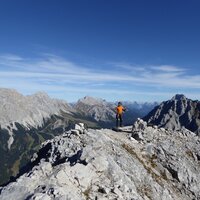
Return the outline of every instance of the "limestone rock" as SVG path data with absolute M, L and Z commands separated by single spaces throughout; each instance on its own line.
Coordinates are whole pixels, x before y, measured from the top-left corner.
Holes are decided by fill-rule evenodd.
M 77 135 L 73 134 L 56 136 L 53 140 L 48 140 L 42 144 L 40 150 L 33 157 L 26 171 L 14 182 L 12 182 L 0 189 L 0 200 L 43 199 L 69 199 L 78 200 L 97 199 L 142 200 L 146 199 L 177 200 L 185 200 L 200 199 L 200 169 L 199 165 L 200 159 L 200 142 L 199 137 L 194 134 L 188 134 L 184 130 L 176 131 L 161 129 L 157 127 L 148 126 L 143 120 L 138 119 L 133 127 L 124 127 L 125 132 L 116 132 L 109 129 L 94 130 L 89 128 L 86 133 Z M 133 132 L 140 132 L 143 138 L 141 142 L 134 142 L 129 139 L 131 130 Z M 82 125 L 76 126 L 79 129 Z

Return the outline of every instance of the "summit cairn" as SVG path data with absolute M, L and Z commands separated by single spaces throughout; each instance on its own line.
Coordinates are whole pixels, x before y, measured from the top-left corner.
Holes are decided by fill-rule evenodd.
M 88 131 L 87 130 L 86 125 L 83 124 L 85 123 L 79 123 L 74 125 L 74 129 L 71 129 L 69 132 L 72 134 L 77 134 L 75 135 L 84 134 Z

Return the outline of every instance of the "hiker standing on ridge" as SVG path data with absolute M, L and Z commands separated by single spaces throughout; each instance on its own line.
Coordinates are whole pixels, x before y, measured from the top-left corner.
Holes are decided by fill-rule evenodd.
M 118 102 L 118 106 L 116 108 L 116 127 L 119 127 L 119 120 L 120 122 L 120 127 L 122 127 L 122 120 L 123 122 L 122 117 L 123 112 L 127 109 L 124 107 L 123 107 L 121 102 Z

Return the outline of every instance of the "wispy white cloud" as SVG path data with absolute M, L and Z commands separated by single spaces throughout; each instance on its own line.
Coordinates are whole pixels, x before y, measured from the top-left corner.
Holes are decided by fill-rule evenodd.
M 186 69 L 171 65 L 162 65 L 158 66 L 151 66 L 151 69 L 164 72 L 182 72 L 186 71 Z
M 125 72 L 142 72 L 146 71 L 145 67 L 136 65 L 134 64 L 125 63 L 121 62 L 109 62 L 111 63 L 107 63 L 113 66 L 115 68 L 122 72 L 125 70 Z
M 23 58 L 17 55 L 13 54 L 3 54 L 1 55 L 0 56 L 0 60 L 5 60 L 6 62 L 9 61 L 22 61 L 23 59 Z
M 111 68 L 115 66 L 115 70 L 109 70 L 107 62 L 101 70 L 98 67 L 98 71 L 93 68 L 73 62 L 58 56 L 50 54 L 44 54 L 39 58 L 30 59 L 11 54 L 6 54 L 4 55 L 0 55 L 0 87 L 9 87 L 20 88 L 21 91 L 27 91 L 27 87 L 31 91 L 41 90 L 60 93 L 65 92 L 84 93 L 115 94 L 119 93 L 119 89 L 120 88 L 125 88 L 120 91 L 123 95 L 130 94 L 139 94 L 138 90 L 141 89 L 141 94 L 146 93 L 147 95 L 154 94 L 168 94 L 171 92 L 161 92 L 159 88 L 164 88 L 165 91 L 178 90 L 192 89 L 199 90 L 200 88 L 200 74 L 193 75 L 189 75 L 189 70 L 179 67 L 171 65 L 152 66 L 152 65 L 139 66 L 126 63 L 111 63 Z

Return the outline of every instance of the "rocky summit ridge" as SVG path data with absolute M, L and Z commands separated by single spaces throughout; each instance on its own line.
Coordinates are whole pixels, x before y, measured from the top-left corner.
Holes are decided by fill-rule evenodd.
M 18 200 L 24 199 L 29 200 L 37 199 L 46 200 L 54 199 L 65 200 L 86 200 L 90 199 L 99 200 L 107 199 L 130 200 L 154 199 L 169 200 L 196 200 L 200 199 L 200 140 L 197 135 L 184 128 L 178 131 L 167 130 L 153 126 L 149 126 L 143 120 L 139 119 L 132 126 L 120 128 L 120 132 L 116 132 L 109 129 L 102 129 L 98 130 L 92 129 L 85 129 L 83 124 L 76 125 L 74 129 L 43 143 L 37 153 L 35 153 L 31 161 L 24 170 L 24 173 L 13 182 L 4 187 L 0 188 L 0 200 L 7 200 L 13 199 Z

